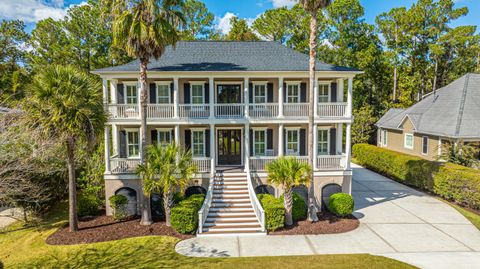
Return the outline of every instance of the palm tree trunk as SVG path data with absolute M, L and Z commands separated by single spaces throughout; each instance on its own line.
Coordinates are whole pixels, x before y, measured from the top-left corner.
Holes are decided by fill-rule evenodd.
M 76 185 L 74 155 L 75 142 L 73 137 L 69 137 L 66 142 L 67 152 L 68 179 L 69 181 L 69 228 L 70 232 L 78 231 L 77 205 Z
M 141 109 L 140 107 L 141 129 L 141 150 L 140 152 L 141 164 L 145 164 L 145 157 L 147 144 L 146 140 L 147 132 L 146 116 L 147 108 L 147 69 L 148 59 L 140 59 L 140 80 L 141 84 L 140 89 L 140 101 Z M 144 194 L 142 204 L 142 211 L 140 225 L 151 225 L 152 221 L 150 205 L 150 194 Z
M 313 185 L 314 177 L 313 156 L 314 144 L 313 137 L 314 119 L 314 106 L 316 102 L 314 99 L 315 73 L 316 48 L 317 44 L 317 11 L 311 11 L 310 32 L 310 37 L 309 44 L 310 48 L 309 55 L 309 109 L 308 134 L 308 161 L 311 167 L 311 176 L 312 184 L 309 185 L 308 194 L 308 220 L 312 222 L 318 221 L 316 209 L 314 201 L 314 183 Z
M 290 188 L 284 190 L 284 198 L 285 218 L 285 225 L 289 226 L 293 225 L 293 219 L 292 212 L 293 210 L 292 189 Z
M 166 226 L 171 226 L 170 219 L 171 207 L 172 209 L 173 203 L 173 193 L 170 189 L 168 192 L 164 193 L 163 198 L 164 207 L 165 215 L 165 220 Z

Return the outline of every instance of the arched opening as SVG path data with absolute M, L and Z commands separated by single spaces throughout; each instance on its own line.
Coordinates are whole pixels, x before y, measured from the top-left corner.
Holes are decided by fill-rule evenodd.
M 192 187 L 188 187 L 185 191 L 185 197 L 190 197 L 191 195 L 198 194 L 202 194 L 206 195 L 207 192 L 206 189 L 200 186 L 190 186 Z
M 156 193 L 152 193 L 151 196 L 151 208 L 152 216 L 155 217 L 162 218 L 166 215 L 164 213 L 163 198 L 162 194 Z
M 122 195 L 126 197 L 128 201 L 127 206 L 127 211 L 128 215 L 137 215 L 137 194 L 135 190 L 131 188 L 127 187 L 122 187 L 115 192 L 115 195 Z
M 272 186 L 268 185 L 258 185 L 254 190 L 256 195 L 261 194 L 268 194 L 275 195 L 275 190 Z
M 303 200 L 307 205 L 308 201 L 308 190 L 306 186 L 304 185 L 299 185 L 294 187 L 293 186 L 292 191 L 293 193 L 297 193 Z
M 342 192 L 342 188 L 340 185 L 331 183 L 333 184 L 328 184 L 323 187 L 322 190 L 322 209 L 327 209 L 329 198 L 331 194 Z

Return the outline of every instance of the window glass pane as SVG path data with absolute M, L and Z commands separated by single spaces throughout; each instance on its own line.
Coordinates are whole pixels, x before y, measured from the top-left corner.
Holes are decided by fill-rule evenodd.
M 204 131 L 193 131 L 192 134 L 192 152 L 193 156 L 204 156 Z
M 255 85 L 254 88 L 254 102 L 257 103 L 265 103 L 266 101 L 266 92 L 265 85 Z
M 254 151 L 255 155 L 259 156 L 263 156 L 265 155 L 266 143 L 265 131 L 263 130 L 257 130 L 255 131 L 254 132 L 254 137 L 255 141 L 254 142 Z
M 318 102 L 322 103 L 323 102 L 329 102 L 329 97 L 328 99 L 329 91 L 329 85 L 321 84 L 319 86 Z
M 203 96 L 204 92 L 203 85 L 199 84 L 193 85 L 192 86 L 192 104 L 203 104 Z
M 139 133 L 137 132 L 127 132 L 127 156 L 130 157 L 138 157 L 139 155 Z
M 294 155 L 298 155 L 298 130 L 287 130 L 287 154 Z
M 322 154 L 323 155 L 328 154 L 328 130 L 318 130 L 318 143 L 317 150 L 318 154 Z
M 426 154 L 427 154 L 428 150 L 428 137 L 423 137 L 423 153 Z
M 298 85 L 292 84 L 294 85 L 287 85 L 287 103 L 297 103 L 299 102 L 298 91 Z
M 406 134 L 405 139 L 406 139 L 405 143 L 406 147 L 411 148 L 413 147 L 413 135 L 409 134 Z
M 170 86 L 168 85 L 157 85 L 157 103 L 162 104 L 168 104 L 170 101 L 169 95 L 170 91 Z
M 171 143 L 171 132 L 169 131 L 158 131 L 158 143 L 162 145 L 162 146 L 166 146 Z
M 383 132 L 383 145 L 385 145 L 386 147 L 387 143 L 387 133 L 385 129 Z
M 126 103 L 129 104 L 135 104 L 138 102 L 137 99 L 137 89 L 135 85 L 127 85 L 126 88 Z

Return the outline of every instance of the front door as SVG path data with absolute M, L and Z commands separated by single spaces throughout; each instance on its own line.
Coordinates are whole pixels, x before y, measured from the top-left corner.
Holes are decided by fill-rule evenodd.
M 230 129 L 226 130 L 217 130 L 218 146 L 218 165 L 241 165 L 241 138 L 242 138 L 240 129 Z
M 221 104 L 230 103 L 242 103 L 241 100 L 241 84 L 218 84 L 217 87 L 217 103 Z

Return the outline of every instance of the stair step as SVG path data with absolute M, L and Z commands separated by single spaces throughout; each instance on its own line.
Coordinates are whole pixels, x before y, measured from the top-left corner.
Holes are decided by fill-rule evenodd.
M 255 212 L 252 210 L 246 210 L 242 211 L 233 211 L 227 212 L 229 211 L 217 212 L 210 212 L 207 214 L 207 218 L 223 218 L 227 219 L 231 218 L 256 217 Z
M 240 190 L 247 190 L 247 186 L 246 185 L 244 186 L 228 185 L 224 185 L 218 186 L 214 185 L 214 190 L 223 189 Z
M 254 232 L 261 232 L 261 227 L 259 224 L 258 227 L 247 227 L 249 226 L 243 227 L 239 225 L 240 226 L 220 226 L 208 228 L 202 228 L 203 232 L 217 232 L 230 233 L 245 232 L 249 231 Z
M 241 177 L 217 177 L 213 180 L 231 181 L 245 181 L 247 180 L 246 176 L 245 178 Z
M 228 203 L 212 203 L 211 207 L 209 208 L 252 208 L 252 206 L 250 202 L 245 202 L 247 203 L 234 203 L 236 204 Z
M 215 179 L 214 184 L 218 184 L 223 185 L 223 184 L 236 185 L 247 185 L 247 181 L 243 180 L 227 181 L 220 180 L 216 180 Z
M 225 216 L 209 217 L 207 216 L 205 223 L 209 222 L 224 223 L 228 223 L 235 222 L 233 223 L 242 222 L 249 222 L 258 221 L 255 215 L 234 215 L 230 216 Z
M 212 201 L 214 203 L 250 203 L 250 199 L 248 198 L 227 198 L 222 197 L 218 198 L 213 198 Z
M 218 189 L 214 189 L 213 192 L 215 194 L 237 194 L 248 195 L 248 189 L 235 189 L 227 188 L 229 189 L 224 188 L 220 188 Z
M 210 208 L 209 213 L 207 214 L 214 213 L 246 213 L 255 214 L 253 209 L 250 205 L 250 208 L 234 208 L 230 207 L 226 208 Z
M 216 228 L 261 228 L 261 226 L 258 222 L 258 221 L 251 221 L 247 222 L 229 222 L 231 223 L 225 222 L 221 223 L 215 222 L 206 222 L 203 226 L 203 227 Z
M 227 173 L 223 172 L 218 172 L 214 174 L 216 175 L 214 176 L 221 177 L 247 177 L 246 173 L 242 172 L 231 173 L 225 172 Z

